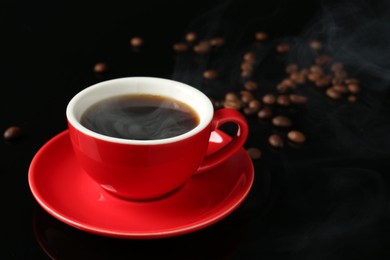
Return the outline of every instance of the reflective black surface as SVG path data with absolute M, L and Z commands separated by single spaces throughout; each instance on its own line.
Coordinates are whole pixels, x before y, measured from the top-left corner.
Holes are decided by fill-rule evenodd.
M 23 135 L 17 141 L 0 141 L 0 171 L 2 182 L 0 192 L 2 200 L 1 259 L 151 259 L 155 258 L 190 259 L 388 259 L 390 227 L 389 197 L 390 121 L 389 87 L 388 34 L 390 9 L 386 1 L 213 1 L 143 1 L 127 3 L 116 3 L 112 1 L 74 4 L 67 1 L 18 1 L 6 0 L 0 6 L 0 84 L 2 92 L 0 106 L 0 128 L 3 132 L 9 126 L 16 125 L 22 127 Z M 306 47 L 311 38 L 321 38 L 326 46 L 326 53 L 343 62 L 348 68 L 350 73 L 361 80 L 362 89 L 355 104 L 329 99 L 323 92 L 308 83 L 300 87 L 298 92 L 310 98 L 306 105 L 275 109 L 274 113 L 287 115 L 294 120 L 294 127 L 304 132 L 308 142 L 298 146 L 287 142 L 281 151 L 270 148 L 266 140 L 271 133 L 285 134 L 286 130 L 273 127 L 269 120 L 261 120 L 252 115 L 247 117 L 251 132 L 245 147 L 259 147 L 263 153 L 262 159 L 254 160 L 256 178 L 253 188 L 245 202 L 233 213 L 211 227 L 179 237 L 144 241 L 115 239 L 97 236 L 72 228 L 49 215 L 36 203 L 29 189 L 27 178 L 29 164 L 37 150 L 52 137 L 66 129 L 65 108 L 70 98 L 83 88 L 106 79 L 129 76 L 155 76 L 175 79 L 195 86 L 214 99 L 222 99 L 227 91 L 240 91 L 243 82 L 240 76 L 240 64 L 243 54 L 250 49 L 257 53 L 258 61 L 253 79 L 261 84 L 256 93 L 259 97 L 270 91 L 285 76 L 284 67 L 292 61 L 306 67 L 316 55 Z M 176 55 L 172 48 L 173 43 L 183 41 L 185 33 L 194 30 L 203 39 L 218 35 L 225 37 L 226 45 L 205 55 L 197 55 L 191 52 Z M 275 46 L 280 42 L 290 42 L 296 47 L 287 55 L 275 52 Z M 207 67 L 220 70 L 220 77 L 216 80 L 203 80 L 202 73 Z M 253 37 L 255 31 L 269 32 L 270 40 L 265 44 L 255 44 Z M 136 35 L 143 37 L 146 44 L 139 49 L 130 48 L 129 39 Z M 104 74 L 95 74 L 93 68 L 96 62 L 106 62 L 110 69 Z

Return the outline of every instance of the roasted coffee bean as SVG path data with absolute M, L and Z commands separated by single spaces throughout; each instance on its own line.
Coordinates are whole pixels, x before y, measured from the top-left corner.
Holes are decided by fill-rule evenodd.
M 246 150 L 246 151 L 249 157 L 252 159 L 257 160 L 255 159 L 260 159 L 262 155 L 262 153 L 260 149 L 255 147 L 251 147 L 247 149 Z
M 307 103 L 308 98 L 306 96 L 295 94 L 290 94 L 289 97 L 290 101 L 295 104 L 303 104 Z
M 244 61 L 244 62 L 241 63 L 241 70 L 244 71 L 253 71 L 253 67 L 252 63 Z
M 291 79 L 289 78 L 285 78 L 287 79 L 284 79 L 279 83 L 287 87 L 288 88 L 294 88 L 296 87 L 296 83 Z
M 352 84 L 348 84 L 348 91 L 353 94 L 356 94 L 360 92 L 360 87 L 359 85 L 355 83 L 350 83 Z
M 281 127 L 291 127 L 292 123 L 291 119 L 285 116 L 282 116 L 278 115 L 280 116 L 276 116 L 272 119 L 272 123 L 274 126 Z
M 313 50 L 318 51 L 324 48 L 323 47 L 322 41 L 321 43 L 319 40 L 318 40 L 312 40 L 309 45 L 309 47 Z
M 218 77 L 218 73 L 217 71 L 212 69 L 207 69 L 209 70 L 205 70 L 203 73 L 203 77 L 206 79 L 214 79 Z
M 331 79 L 333 79 L 329 76 L 320 76 L 319 78 L 314 81 L 316 82 L 314 82 L 316 86 L 321 88 L 324 87 L 329 86 L 331 82 Z
M 13 141 L 17 139 L 21 136 L 22 132 L 21 128 L 17 126 L 11 126 L 6 129 L 3 135 L 4 140 L 9 141 Z
M 341 71 L 336 71 L 334 72 L 334 76 L 335 78 L 345 80 L 348 76 L 347 72 L 343 70 L 339 70 Z
M 330 62 L 333 59 L 328 55 L 322 55 L 318 56 L 315 60 L 315 63 L 319 65 L 324 65 Z
M 349 95 L 347 98 L 348 102 L 353 103 L 355 103 L 357 101 L 357 97 L 354 95 Z
M 188 50 L 188 45 L 184 43 L 175 43 L 173 46 L 173 50 L 177 52 L 184 52 Z
M 290 105 L 290 101 L 288 97 L 289 96 L 283 95 L 279 95 L 276 100 L 276 103 L 281 106 L 286 106 Z
M 347 78 L 346 80 L 345 78 L 345 82 L 344 80 L 345 84 L 349 85 L 347 84 L 359 84 L 359 80 L 355 78 Z
M 312 65 L 309 70 L 310 70 L 311 73 L 314 73 L 319 75 L 323 75 L 324 71 L 324 69 L 319 65 Z
M 225 41 L 224 38 L 220 37 L 215 37 L 210 40 L 210 45 L 214 47 L 222 47 L 220 46 L 224 45 Z
M 107 64 L 103 62 L 98 62 L 100 63 L 96 63 L 94 67 L 94 72 L 97 73 L 103 73 L 107 71 L 108 69 L 108 68 Z
M 241 109 L 242 105 L 242 104 L 240 100 L 225 100 L 223 104 L 223 105 L 225 108 L 229 108 L 237 110 Z
M 289 64 L 286 68 L 286 73 L 289 74 L 296 72 L 298 72 L 299 67 L 297 66 L 299 65 L 292 63 L 294 64 Z
M 199 54 L 203 54 L 209 52 L 211 47 L 209 42 L 207 41 L 203 41 L 199 42 L 197 45 L 193 46 L 195 47 L 193 48 L 195 53 Z
M 267 119 L 271 117 L 272 117 L 273 114 L 270 108 L 266 107 L 265 107 L 261 109 L 257 114 L 259 118 L 263 119 Z
M 340 62 L 336 62 L 332 64 L 330 70 L 334 72 L 338 71 L 342 71 L 344 69 L 344 65 Z
M 273 105 L 276 101 L 276 97 L 272 94 L 267 94 L 265 95 L 264 95 L 262 99 L 263 103 L 269 105 Z
M 264 32 L 256 32 L 255 35 L 255 39 L 258 41 L 264 41 L 268 39 L 268 34 Z
M 328 97 L 335 100 L 340 99 L 342 96 L 343 95 L 332 87 L 329 88 L 325 91 L 327 92 L 325 92 Z
M 273 134 L 269 136 L 268 141 L 271 146 L 275 148 L 282 148 L 284 145 L 284 143 L 282 139 L 279 135 L 275 134 Z
M 252 52 L 248 52 L 244 54 L 243 59 L 245 61 L 251 64 L 254 64 L 256 61 L 256 57 L 254 53 Z
M 342 94 L 344 94 L 348 92 L 348 90 L 346 86 L 342 84 L 340 84 L 332 86 L 333 89 L 338 92 Z
M 321 75 L 316 73 L 309 73 L 307 76 L 308 80 L 313 81 L 311 82 L 315 82 L 321 78 Z
M 253 94 L 250 91 L 244 90 L 240 92 L 241 96 L 241 101 L 245 103 L 249 103 L 250 101 L 254 99 L 254 98 Z
M 290 51 L 291 47 L 288 43 L 281 43 L 276 46 L 276 51 L 280 53 L 285 53 Z
M 229 92 L 225 94 L 225 100 L 228 101 L 237 101 L 239 100 L 238 96 L 234 93 L 233 92 Z
M 195 42 L 198 38 L 197 34 L 194 32 L 188 32 L 185 36 L 185 40 L 190 43 L 191 43 Z
M 301 132 L 296 130 L 291 130 L 293 131 L 289 131 L 287 135 L 288 139 L 293 142 L 298 143 L 303 143 L 307 140 L 306 139 L 305 135 Z
M 144 43 L 143 39 L 141 37 L 137 36 L 132 38 L 131 37 L 130 44 L 131 46 L 136 48 L 141 47 Z
M 258 84 L 256 82 L 252 81 L 246 81 L 244 85 L 244 88 L 247 90 L 252 91 L 257 89 L 258 88 Z
M 252 70 L 245 70 L 241 71 L 241 74 L 240 74 L 243 79 L 247 79 L 251 77 L 252 73 Z

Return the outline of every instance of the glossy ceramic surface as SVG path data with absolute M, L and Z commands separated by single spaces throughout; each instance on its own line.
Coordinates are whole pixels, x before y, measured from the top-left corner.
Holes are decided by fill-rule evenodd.
M 115 237 L 142 239 L 170 237 L 195 231 L 206 227 L 220 220 L 236 209 L 243 201 L 250 191 L 254 178 L 253 164 L 243 148 L 223 163 L 207 172 L 194 176 L 180 188 L 167 196 L 155 200 L 140 202 L 120 199 L 108 193 L 92 180 L 78 165 L 71 146 L 68 131 L 64 131 L 52 139 L 43 146 L 35 156 L 30 166 L 29 177 L 29 182 L 32 193 L 40 205 L 54 217 L 72 226 L 82 230 L 100 235 Z M 212 153 L 228 143 L 230 137 L 219 131 L 213 133 L 210 140 L 211 144 L 207 153 Z

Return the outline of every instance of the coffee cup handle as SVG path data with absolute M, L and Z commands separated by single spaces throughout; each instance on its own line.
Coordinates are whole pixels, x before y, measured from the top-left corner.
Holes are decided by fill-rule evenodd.
M 235 123 L 238 127 L 236 134 L 229 143 L 213 153 L 208 155 L 206 155 L 196 173 L 196 174 L 204 172 L 214 167 L 227 159 L 237 152 L 244 144 L 247 138 L 248 134 L 248 126 L 246 121 L 244 117 L 241 113 L 236 110 L 228 108 L 223 108 L 215 111 L 211 124 L 212 131 L 216 131 L 220 126 L 226 123 Z

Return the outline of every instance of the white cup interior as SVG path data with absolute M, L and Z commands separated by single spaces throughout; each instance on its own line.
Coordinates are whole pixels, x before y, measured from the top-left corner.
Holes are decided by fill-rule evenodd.
M 83 90 L 73 97 L 68 104 L 66 111 L 66 115 L 69 122 L 74 127 L 85 134 L 105 141 L 127 144 L 159 144 L 173 142 L 187 138 L 197 133 L 206 127 L 210 122 L 213 116 L 213 107 L 208 97 L 195 88 L 183 83 L 167 79 L 150 77 L 130 77 L 126 78 L 119 78 L 98 83 Z M 199 124 L 193 129 L 181 135 L 165 139 L 149 140 L 136 140 L 116 138 L 100 134 L 92 131 L 80 124 L 80 119 L 85 111 L 94 104 L 102 100 L 113 97 L 128 94 L 147 94 L 165 96 L 178 100 L 192 107 L 199 117 Z

